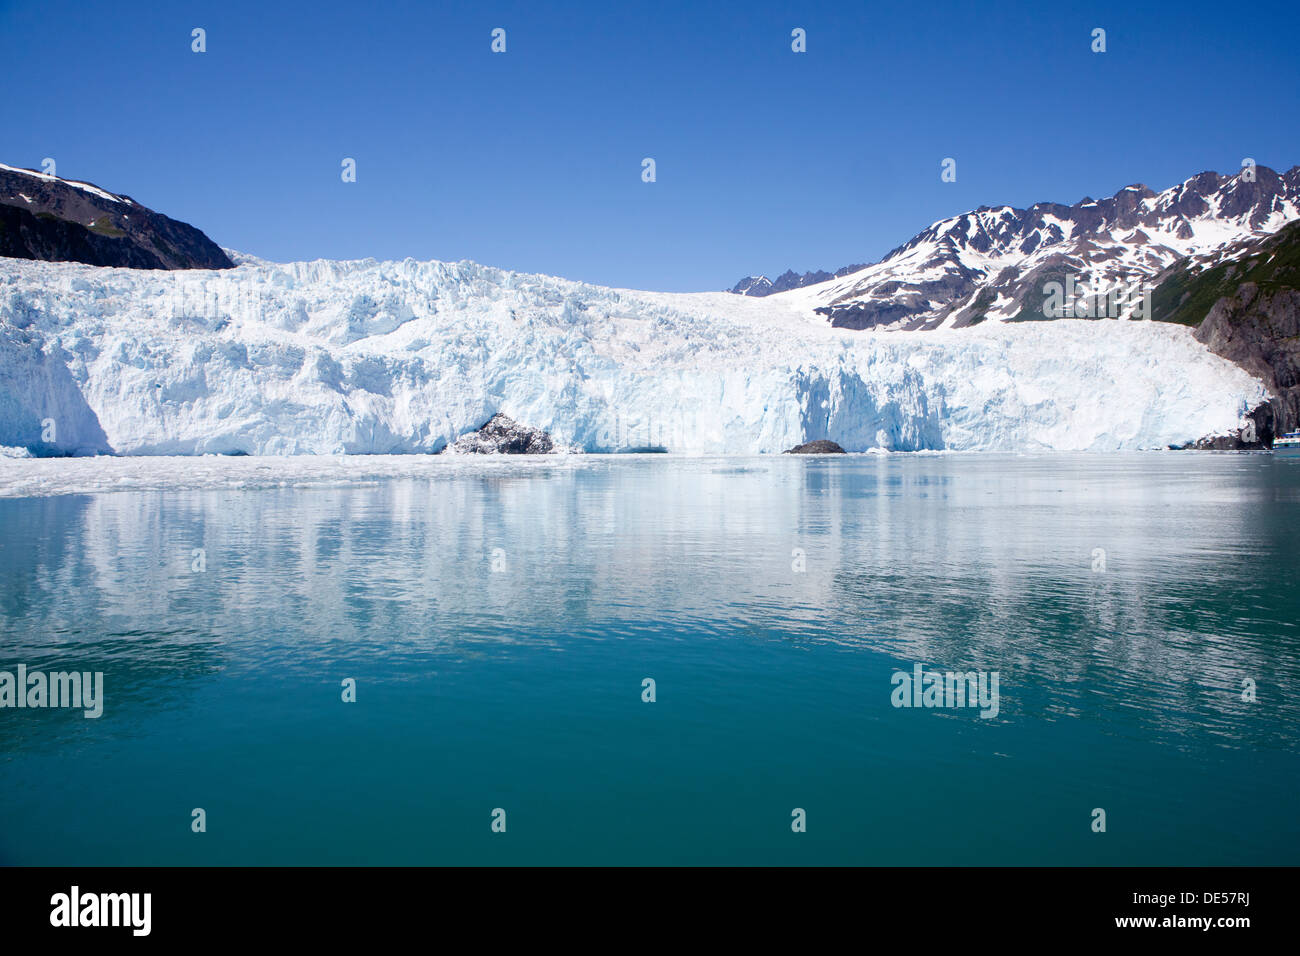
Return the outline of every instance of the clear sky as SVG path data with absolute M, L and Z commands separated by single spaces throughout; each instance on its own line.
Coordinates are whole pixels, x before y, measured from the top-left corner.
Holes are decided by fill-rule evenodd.
M 638 289 L 697 290 L 729 287 L 744 274 L 823 268 L 873 261 L 936 219 L 979 206 L 1108 195 L 1134 181 L 1162 189 L 1202 170 L 1235 171 L 1244 156 L 1281 170 L 1300 162 L 1300 4 L 1288 3 L 765 2 L 335 2 L 280 4 L 271 0 L 169 3 L 0 0 L 0 161 L 33 168 L 53 156 L 60 176 L 92 181 L 201 228 L 221 245 L 276 260 L 366 257 L 460 259 Z M 1107 53 L 1090 52 L 1094 27 L 1106 29 Z M 506 29 L 506 53 L 491 53 L 491 30 Z M 940 163 L 957 160 L 957 182 L 940 182 Z M 357 160 L 357 182 L 340 180 L 344 157 Z M 206 29 L 206 53 L 191 52 L 194 27 Z M 806 30 L 807 53 L 791 52 L 794 28 Z M 655 158 L 657 182 L 642 182 L 644 157 Z

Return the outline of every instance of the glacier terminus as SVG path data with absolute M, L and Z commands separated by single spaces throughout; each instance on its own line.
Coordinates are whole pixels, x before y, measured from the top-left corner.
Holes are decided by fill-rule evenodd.
M 722 292 L 678 294 L 622 290 L 459 262 L 320 261 L 278 264 L 232 253 L 235 269 L 156 271 L 13 259 L 0 260 L 0 445 L 59 454 L 195 455 L 390 454 L 437 452 L 499 413 L 552 433 L 558 444 L 594 453 L 650 445 L 685 454 L 773 454 L 805 441 L 832 438 L 849 451 L 1161 449 L 1231 430 L 1266 396 L 1262 384 L 1240 368 L 1206 350 L 1186 327 L 1155 322 L 1060 320 L 909 332 L 837 329 L 783 297 L 751 298 Z

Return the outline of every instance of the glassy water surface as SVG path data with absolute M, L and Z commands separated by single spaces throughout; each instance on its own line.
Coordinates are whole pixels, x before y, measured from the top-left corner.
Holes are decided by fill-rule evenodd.
M 103 670 L 107 697 L 99 720 L 64 710 L 0 709 L 0 864 L 840 863 L 885 864 L 1296 864 L 1300 850 L 1294 796 L 1300 783 L 1300 596 L 1300 459 L 1191 453 L 1106 456 L 919 456 L 716 459 L 593 457 L 513 473 L 447 469 L 426 477 L 307 489 L 147 491 L 0 500 L 0 670 Z M 918 662 L 937 670 L 998 671 L 1000 710 L 894 708 L 891 675 Z M 191 810 L 206 810 L 207 833 L 191 833 Z M 792 809 L 806 810 L 807 833 L 791 832 Z M 357 702 L 341 701 L 343 679 L 357 680 Z M 506 810 L 506 833 L 491 832 L 493 809 Z M 1106 810 L 1107 832 L 1092 832 L 1093 808 Z M 642 702 L 643 679 L 655 680 L 656 701 Z

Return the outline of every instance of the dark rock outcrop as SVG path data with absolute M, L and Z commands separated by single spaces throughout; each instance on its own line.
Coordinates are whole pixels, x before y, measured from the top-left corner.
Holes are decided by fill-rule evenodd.
M 782 454 L 804 454 L 809 455 L 832 454 L 846 454 L 845 450 L 835 442 L 830 440 L 816 440 L 795 446 Z
M 1254 283 L 1246 282 L 1233 297 L 1219 300 L 1194 334 L 1212 351 L 1232 361 L 1262 380 L 1273 397 L 1251 413 L 1257 442 L 1243 442 L 1240 447 L 1255 447 L 1258 442 L 1271 447 L 1274 437 L 1300 428 L 1300 290 L 1283 289 L 1264 294 Z
M 1167 273 L 1153 294 L 1153 318 L 1195 326 L 1194 336 L 1215 353 L 1230 360 L 1261 380 L 1273 397 L 1250 413 L 1251 422 L 1242 435 L 1209 436 L 1191 447 L 1222 448 L 1271 447 L 1274 436 L 1300 428 L 1300 221 L 1267 238 L 1241 244 L 1210 264 L 1184 263 Z
M 457 454 L 520 454 L 539 455 L 569 452 L 577 450 L 557 445 L 549 434 L 544 431 L 519 424 L 504 414 L 497 413 L 478 430 L 461 436 L 447 450 Z
M 115 195 L 90 184 L 64 180 L 31 171 L 0 165 L 0 256 L 49 261 L 73 261 L 99 266 L 168 270 L 183 269 L 223 269 L 235 267 L 226 254 L 200 230 L 145 208 L 126 196 Z

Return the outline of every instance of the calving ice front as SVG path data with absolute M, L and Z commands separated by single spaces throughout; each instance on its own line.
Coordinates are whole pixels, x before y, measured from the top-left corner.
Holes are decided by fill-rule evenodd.
M 103 711 L 103 672 L 56 671 L 48 674 L 42 671 L 28 671 L 26 664 L 17 664 L 16 672 L 0 671 L 0 708 L 63 708 L 84 709 L 84 717 L 91 719 L 99 718 Z
M 51 898 L 50 924 L 55 927 L 130 927 L 134 936 L 148 936 L 151 931 L 151 893 L 82 893 L 78 885 L 73 885 L 68 893 L 56 893 Z
M 164 272 L 0 259 L 0 444 L 43 454 L 425 454 L 438 452 L 498 414 L 549 433 L 557 444 L 594 452 L 649 445 L 684 454 L 774 454 L 811 440 L 831 439 L 850 452 L 940 450 L 981 451 L 1159 449 L 1233 431 L 1267 393 L 1258 379 L 1197 343 L 1190 328 L 1161 323 L 1023 322 L 921 332 L 847 331 L 808 317 L 786 302 L 720 293 L 674 294 L 625 291 L 462 263 L 361 261 L 278 264 L 242 258 L 233 270 Z
M 895 688 L 890 697 L 893 707 L 954 708 L 979 707 L 981 718 L 994 719 L 1000 711 L 999 671 L 948 672 L 926 671 L 920 662 L 913 665 L 912 672 L 898 671 L 890 679 Z

